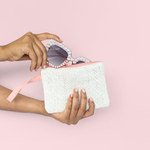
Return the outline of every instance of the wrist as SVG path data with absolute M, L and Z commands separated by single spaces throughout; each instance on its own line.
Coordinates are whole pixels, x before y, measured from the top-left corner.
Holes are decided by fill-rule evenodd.
M 8 61 L 9 57 L 8 59 L 8 54 L 6 48 L 6 46 L 0 46 L 0 61 Z
M 40 107 L 39 114 L 46 116 L 50 116 L 49 112 L 48 114 L 46 110 L 45 111 L 44 101 L 40 101 L 40 105 L 39 109 Z

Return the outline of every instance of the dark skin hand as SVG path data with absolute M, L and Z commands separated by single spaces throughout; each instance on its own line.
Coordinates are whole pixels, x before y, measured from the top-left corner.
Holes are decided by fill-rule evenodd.
M 29 32 L 27 33 L 18 39 L 8 44 L 1 47 L 2 51 L 5 55 L 0 56 L 0 61 L 14 61 L 27 60 L 31 60 L 31 64 L 30 69 L 31 72 L 34 68 L 37 72 L 37 68 L 38 70 L 40 66 L 43 68 L 45 64 L 46 66 L 47 58 L 46 49 L 45 47 L 41 41 L 48 39 L 53 39 L 61 43 L 63 41 L 56 35 L 48 33 L 34 34 L 31 32 Z
M 51 114 L 46 112 L 44 104 L 44 101 L 37 100 L 30 97 L 25 96 L 19 93 L 14 99 L 11 103 L 7 100 L 7 96 L 8 97 L 12 91 L 12 90 L 5 88 L 7 87 L 0 86 L 0 109 L 3 110 L 14 111 L 18 112 L 35 113 L 40 114 L 45 116 L 49 116 L 61 122 L 69 125 L 73 124 L 77 124 L 80 119 L 86 118 L 93 115 L 94 113 L 95 108 L 95 104 L 92 100 L 92 98 L 88 100 L 89 108 L 90 109 L 86 110 L 87 98 L 85 89 L 80 90 L 81 94 L 80 105 L 79 104 L 79 93 L 78 88 L 73 89 L 73 94 L 69 95 L 65 110 L 63 112 L 55 113 L 51 113 Z M 20 38 L 6 45 L 2 46 L 0 46 L 0 61 L 14 61 L 31 60 L 31 62 L 30 71 L 39 69 L 40 65 L 43 69 L 47 62 L 47 58 L 46 49 L 44 45 L 43 45 L 41 41 L 48 39 L 53 39 L 59 42 L 62 42 L 58 36 L 53 34 L 48 33 L 34 34 L 30 32 L 28 32 Z
M 80 105 L 78 108 L 79 100 L 79 94 L 78 89 L 76 93 L 76 89 L 77 89 L 79 88 L 75 88 L 73 91 L 73 94 L 69 95 L 68 101 L 67 102 L 66 107 L 64 111 L 59 113 L 55 113 L 51 114 L 51 118 L 52 117 L 62 122 L 63 123 L 65 123 L 69 125 L 73 124 L 77 124 L 79 120 L 93 115 L 94 114 L 95 106 L 94 102 L 89 98 L 88 101 L 89 105 L 89 109 L 87 111 L 86 109 L 87 99 L 86 92 L 82 92 L 86 90 L 84 89 L 83 89 L 80 91 L 81 95 Z M 71 97 L 72 96 L 74 97 Z
M 44 101 L 39 100 L 29 97 L 23 95 L 19 93 L 14 99 L 11 103 L 7 99 L 8 95 L 12 92 L 11 90 L 6 88 L 2 86 L 0 86 L 0 109 L 3 110 L 20 112 L 29 113 L 33 113 L 40 114 L 42 115 L 51 117 L 59 121 L 68 125 L 74 124 L 74 125 L 78 123 L 79 120 L 92 116 L 94 114 L 95 106 L 94 102 L 89 99 L 88 98 L 89 108 L 90 109 L 86 110 L 86 104 L 87 100 L 86 93 L 84 93 L 81 89 L 80 93 L 81 91 L 80 107 L 78 107 L 79 99 L 79 93 L 74 91 L 76 90 L 74 88 L 73 93 L 73 97 L 71 97 L 71 94 L 69 95 L 65 110 L 63 112 L 55 113 L 47 113 L 44 106 Z

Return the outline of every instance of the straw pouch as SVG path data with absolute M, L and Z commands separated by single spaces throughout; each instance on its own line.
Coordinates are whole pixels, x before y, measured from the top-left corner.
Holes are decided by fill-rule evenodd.
M 15 89 L 12 92 L 8 97 L 7 100 L 11 102 L 25 85 L 29 83 L 37 81 L 42 80 L 43 89 L 44 93 L 44 98 L 45 110 L 49 113 L 55 113 L 64 111 L 69 95 L 74 92 L 73 91 L 74 88 L 78 87 L 79 91 L 79 98 L 80 96 L 80 89 L 85 88 L 88 100 L 91 96 L 92 97 L 95 104 L 95 109 L 97 108 L 108 107 L 110 102 L 107 89 L 105 77 L 105 70 L 104 65 L 102 61 L 92 61 L 94 62 L 89 62 L 78 64 L 68 66 L 64 66 L 61 68 L 57 69 L 50 66 L 44 69 L 41 69 L 41 73 L 33 77 L 33 78 L 26 82 L 20 85 Z M 89 107 L 88 101 L 87 100 L 86 109 L 86 111 Z M 79 99 L 79 107 L 80 105 L 80 97 Z

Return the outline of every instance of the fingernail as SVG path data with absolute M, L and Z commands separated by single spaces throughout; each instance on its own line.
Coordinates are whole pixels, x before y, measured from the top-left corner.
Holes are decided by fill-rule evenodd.
M 93 101 L 93 100 L 91 96 L 90 99 L 92 103 Z
M 75 88 L 75 91 L 78 92 L 78 88 Z
M 85 89 L 84 88 L 82 89 L 83 93 L 85 93 Z
M 61 38 L 60 40 L 62 41 Z
M 73 97 L 73 94 L 71 94 L 71 97 Z

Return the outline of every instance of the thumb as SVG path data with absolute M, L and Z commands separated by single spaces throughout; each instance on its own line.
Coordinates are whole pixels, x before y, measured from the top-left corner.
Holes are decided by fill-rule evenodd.
M 30 60 L 31 60 L 29 56 L 28 55 L 24 55 L 19 59 L 17 61 Z
M 38 38 L 40 41 L 41 41 L 49 39 L 53 39 L 59 42 L 62 42 L 62 40 L 56 35 L 48 33 L 43 33 L 39 34 L 35 34 Z

